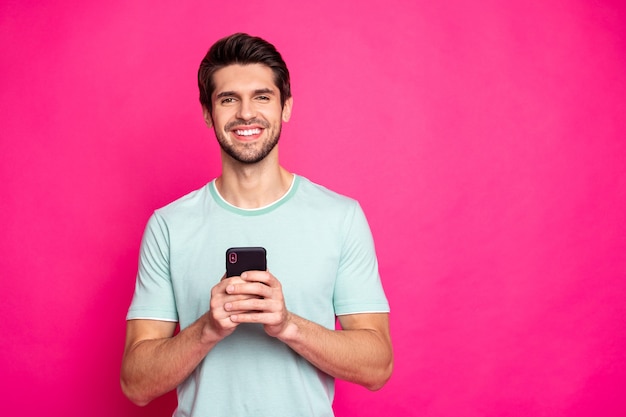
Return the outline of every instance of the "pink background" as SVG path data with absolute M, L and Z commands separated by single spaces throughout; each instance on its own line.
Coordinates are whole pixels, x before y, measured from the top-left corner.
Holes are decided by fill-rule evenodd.
M 292 121 L 285 127 L 280 153 L 287 168 L 361 201 L 375 235 L 384 285 L 391 303 L 396 370 L 387 386 L 375 394 L 347 383 L 337 384 L 336 416 L 626 416 L 626 19 L 626 7 L 622 1 L 356 1 L 190 1 L 186 2 L 144 1 L 65 2 L 4 0 L 0 7 L 0 227 L 1 314 L 0 363 L 3 381 L 1 414 L 29 416 L 169 416 L 176 401 L 171 394 L 140 410 L 122 396 L 118 381 L 126 312 L 132 294 L 140 237 L 151 211 L 204 184 L 219 173 L 218 146 L 202 120 L 195 81 L 198 63 L 213 40 L 238 30 L 266 37 L 282 52 L 292 72 L 295 103 Z

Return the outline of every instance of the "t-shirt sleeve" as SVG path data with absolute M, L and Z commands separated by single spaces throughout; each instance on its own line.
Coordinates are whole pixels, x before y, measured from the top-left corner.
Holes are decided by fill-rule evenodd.
M 138 319 L 149 319 L 167 321 L 178 321 L 178 317 L 170 273 L 170 243 L 167 225 L 163 218 L 155 212 L 148 221 L 143 237 L 140 251 L 138 271 L 134 295 L 127 316 L 127 320 Z
M 335 283 L 334 300 L 335 311 L 336 315 L 343 315 L 361 313 L 376 313 L 389 312 L 389 305 L 383 289 L 379 273 L 373 238 L 365 216 L 359 204 L 355 202 L 350 213 L 346 217 L 343 235 L 343 243 L 337 278 Z

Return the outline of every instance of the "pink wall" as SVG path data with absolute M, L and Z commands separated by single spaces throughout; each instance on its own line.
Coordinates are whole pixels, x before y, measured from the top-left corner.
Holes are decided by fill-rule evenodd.
M 626 8 L 622 1 L 525 1 L 500 2 L 396 0 L 376 2 L 322 0 L 306 5 L 285 1 L 184 2 L 179 7 L 163 1 L 58 2 L 9 0 L 0 4 L 0 196 L 0 257 L 3 333 L 0 343 L 0 367 L 5 385 L 2 396 L 2 415 L 43 416 L 169 416 L 176 400 L 170 395 L 140 410 L 122 397 L 118 382 L 126 310 L 132 294 L 138 247 L 145 222 L 152 210 L 203 184 L 219 172 L 217 145 L 202 121 L 194 79 L 197 66 L 212 40 L 237 30 L 264 36 L 279 46 L 292 70 L 295 99 L 294 114 L 283 135 L 281 150 L 286 167 L 362 201 L 376 238 L 384 284 L 391 302 L 397 370 L 388 385 L 376 394 L 341 382 L 338 387 L 337 416 L 626 416 L 626 134 Z

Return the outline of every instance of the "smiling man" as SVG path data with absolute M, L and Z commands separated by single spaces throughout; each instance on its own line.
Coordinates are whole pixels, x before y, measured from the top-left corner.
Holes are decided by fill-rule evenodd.
M 127 317 L 127 337 L 121 373 L 122 391 L 140 406 L 173 389 L 178 389 L 178 406 L 173 416 L 257 417 L 332 416 L 335 377 L 377 390 L 390 378 L 393 363 L 388 318 L 389 307 L 381 285 L 371 233 L 359 204 L 284 169 L 279 163 L 278 146 L 282 123 L 290 120 L 293 104 L 287 67 L 274 46 L 259 38 L 237 33 L 215 43 L 201 62 L 198 78 L 204 121 L 213 130 L 221 148 L 222 173 L 207 185 L 154 212 L 144 232 L 135 292 Z M 267 250 L 267 271 L 252 270 L 226 279 L 224 254 L 229 247 L 262 246 Z M 337 318 L 342 330 L 334 329 Z
M 238 162 L 245 163 L 256 163 L 261 161 L 270 154 L 277 144 L 280 136 L 281 126 L 281 120 L 287 122 L 290 115 L 292 99 L 288 98 L 285 103 L 281 103 L 280 92 L 276 86 L 269 87 L 273 81 L 273 74 L 270 68 L 261 64 L 250 64 L 246 65 L 233 65 L 216 71 L 213 77 L 216 88 L 214 107 L 212 113 L 204 106 L 204 118 L 209 127 L 214 126 L 216 136 L 221 147 L 227 154 Z M 247 85 L 243 85 L 243 80 L 247 81 Z

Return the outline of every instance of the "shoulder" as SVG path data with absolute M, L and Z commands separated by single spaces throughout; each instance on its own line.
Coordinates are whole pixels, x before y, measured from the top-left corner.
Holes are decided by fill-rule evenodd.
M 298 192 L 301 197 L 305 198 L 311 202 L 326 205 L 330 207 L 348 209 L 358 206 L 358 202 L 352 198 L 329 189 L 319 184 L 313 182 L 305 177 L 300 176 L 299 178 L 300 182 L 298 188 Z
M 191 192 L 156 210 L 155 213 L 161 217 L 166 218 L 171 218 L 191 216 L 202 212 L 210 200 L 209 183 L 198 189 Z
M 294 199 L 295 203 L 291 208 L 297 212 L 296 216 L 302 218 L 307 217 L 312 222 L 325 225 L 336 232 L 345 231 L 349 232 L 355 220 L 359 221 L 364 218 L 364 214 L 359 202 L 355 199 L 339 193 L 301 177 L 299 186 Z
M 171 239 L 177 236 L 185 236 L 193 233 L 204 223 L 206 214 L 210 211 L 211 200 L 208 185 L 193 191 L 154 211 L 150 217 L 147 224 L 147 232 L 164 238 Z

